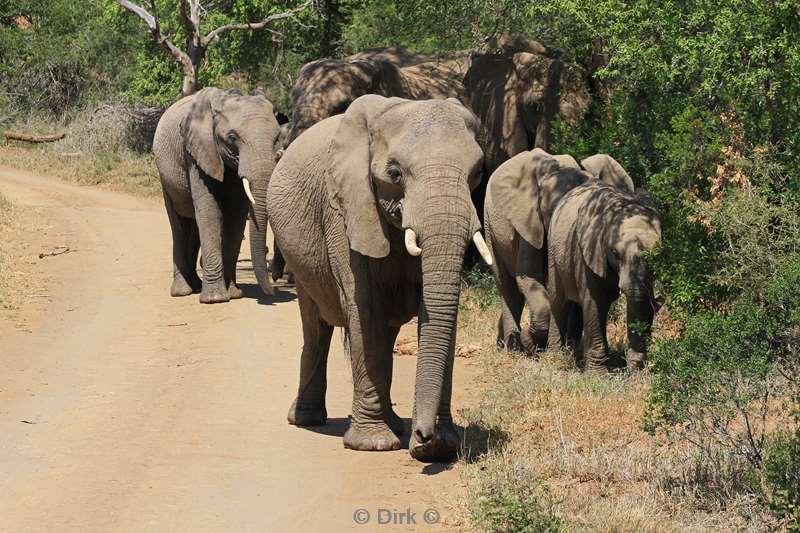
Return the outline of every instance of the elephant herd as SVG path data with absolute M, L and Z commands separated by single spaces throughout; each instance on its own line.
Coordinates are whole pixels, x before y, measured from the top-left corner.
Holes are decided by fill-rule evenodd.
M 174 104 L 163 116 L 156 131 L 154 149 L 173 237 L 172 297 L 200 293 L 201 303 L 225 302 L 243 295 L 236 284 L 236 264 L 248 214 L 253 265 L 258 284 L 268 296 L 274 293 L 269 274 L 276 280 L 286 263 L 295 278 L 303 335 L 298 393 L 287 415 L 291 424 L 309 426 L 326 424 L 327 359 L 334 327 L 343 327 L 353 375 L 352 416 L 343 444 L 354 450 L 398 450 L 404 423 L 391 407 L 392 351 L 401 326 L 417 316 L 419 346 L 409 450 L 412 456 L 424 461 L 453 459 L 460 446 L 450 407 L 459 297 L 465 254 L 471 245 L 492 269 L 503 301 L 497 341 L 502 349 L 530 352 L 581 341 L 587 369 L 606 369 L 609 362 L 605 327 L 610 306 L 622 291 L 627 299 L 629 333 L 628 367 L 643 365 L 647 331 L 658 305 L 645 255 L 660 239 L 659 216 L 646 193 L 634 190 L 633 179 L 608 155 L 595 155 L 579 163 L 569 156 L 546 153 L 552 119 L 579 120 L 589 101 L 585 71 L 562 64 L 557 54 L 532 40 L 503 36 L 494 51 L 435 58 L 410 53 L 398 47 L 369 50 L 342 60 L 324 59 L 304 65 L 292 93 L 293 121 L 282 127 L 264 94 L 207 88 Z M 267 263 L 267 222 L 275 234 L 275 260 Z M 522 333 L 519 318 L 526 302 L 531 312 L 530 330 Z M 198 253 L 201 257 L 202 280 L 196 272 Z

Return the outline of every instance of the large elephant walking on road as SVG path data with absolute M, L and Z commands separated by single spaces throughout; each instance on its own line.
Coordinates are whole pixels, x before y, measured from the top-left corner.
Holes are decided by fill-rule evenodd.
M 419 349 L 410 452 L 417 459 L 450 459 L 460 445 L 452 421 L 450 405 L 457 315 L 463 258 L 468 243 L 474 240 L 490 261 L 469 191 L 478 183 L 483 154 L 476 140 L 478 126 L 473 114 L 456 100 L 413 101 L 370 95 L 357 99 L 344 114 L 327 119 L 310 128 L 289 147 L 275 170 L 268 192 L 268 207 L 276 238 L 295 274 L 304 334 L 298 395 L 287 416 L 292 425 L 318 425 L 326 423 L 326 363 L 334 326 L 346 329 L 353 375 L 353 399 L 351 424 L 343 439 L 346 447 L 359 450 L 397 450 L 403 425 L 391 405 L 392 348 L 401 325 L 418 315 Z
M 250 211 L 250 244 L 254 269 L 259 285 L 266 294 L 272 294 L 266 257 L 266 197 L 267 185 L 275 165 L 280 128 L 274 115 L 272 105 L 261 93 L 247 96 L 235 91 L 207 88 L 174 104 L 162 116 L 156 131 L 153 148 L 173 237 L 173 280 L 170 292 L 172 296 L 185 296 L 199 291 L 201 303 L 218 303 L 241 297 L 241 291 L 236 284 L 236 265 L 247 217 Z M 196 272 L 198 254 L 202 247 L 202 282 Z

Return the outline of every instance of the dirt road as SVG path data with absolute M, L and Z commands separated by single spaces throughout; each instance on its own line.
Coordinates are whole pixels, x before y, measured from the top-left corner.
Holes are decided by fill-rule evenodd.
M 362 453 L 343 449 L 341 437 L 346 428 L 351 399 L 350 371 L 339 342 L 334 343 L 329 363 L 328 426 L 311 430 L 288 426 L 285 415 L 296 389 L 301 342 L 299 313 L 292 291 L 284 288 L 278 300 L 261 300 L 248 262 L 241 262 L 240 281 L 248 297 L 225 305 L 202 306 L 195 297 L 169 298 L 171 236 L 161 203 L 0 169 L 0 191 L 36 222 L 36 230 L 22 236 L 32 254 L 20 267 L 35 288 L 21 295 L 22 307 L 10 318 L 0 319 L 0 531 L 282 531 L 391 530 L 377 521 L 391 517 L 380 509 L 413 512 L 417 530 L 430 529 L 423 516 L 428 508 L 439 513 L 438 529 L 452 522 L 450 506 L 462 485 L 457 471 L 413 461 L 406 450 L 387 453 Z M 393 396 L 399 415 L 410 418 L 415 357 L 400 357 L 396 360 Z M 475 367 L 457 360 L 455 408 L 469 395 Z M 369 512 L 368 524 L 360 527 L 353 518 L 359 508 Z M 39 258 L 34 252 L 62 251 L 69 246 L 69 253 Z

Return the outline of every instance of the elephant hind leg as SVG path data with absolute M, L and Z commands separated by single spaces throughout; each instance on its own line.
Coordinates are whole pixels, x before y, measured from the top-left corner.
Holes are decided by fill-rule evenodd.
M 333 330 L 333 327 L 322 320 L 317 306 L 299 285 L 297 291 L 301 316 L 304 342 L 301 355 L 300 381 L 297 396 L 289 410 L 288 419 L 290 424 L 302 426 L 316 426 L 325 424 L 327 417 L 325 402 L 327 383 L 327 362 Z
M 176 297 L 190 295 L 201 291 L 202 283 L 196 270 L 199 247 L 199 235 L 195 219 L 180 216 L 176 211 L 170 197 L 165 192 L 164 199 L 172 234 L 173 246 L 172 252 L 173 260 L 173 279 L 170 291 L 171 296 Z

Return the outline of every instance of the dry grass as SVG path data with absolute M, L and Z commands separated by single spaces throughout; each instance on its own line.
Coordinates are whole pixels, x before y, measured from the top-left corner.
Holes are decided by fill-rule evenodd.
M 13 206 L 4 196 L 0 195 L 0 308 L 6 308 L 9 304 L 9 294 L 11 278 L 12 265 L 11 254 L 9 244 L 11 240 L 9 235 L 12 218 L 12 214 Z
M 774 523 L 762 503 L 745 488 L 755 482 L 747 465 L 722 457 L 719 464 L 711 464 L 685 442 L 650 436 L 641 429 L 641 418 L 651 381 L 647 372 L 636 374 L 595 375 L 578 372 L 569 353 L 547 353 L 536 359 L 500 353 L 495 346 L 495 329 L 499 312 L 489 287 L 467 288 L 462 298 L 458 342 L 481 346 L 476 358 L 484 364 L 485 391 L 478 406 L 459 412 L 460 421 L 466 426 L 461 468 L 469 493 L 460 507 L 463 521 L 477 531 L 517 531 L 536 516 L 551 529 L 574 531 L 762 531 Z M 611 328 L 612 343 L 623 341 L 624 327 L 618 323 Z M 536 491 L 522 487 L 534 483 Z M 531 511 L 520 515 L 520 506 Z M 515 485 L 518 491 L 506 490 Z
M 40 134 L 59 132 L 67 132 L 65 139 L 54 143 L 34 144 L 10 141 L 0 147 L 0 165 L 56 177 L 79 184 L 94 185 L 145 196 L 160 195 L 160 185 L 152 154 L 132 151 L 127 147 L 139 141 L 131 139 L 130 119 L 123 109 L 116 105 L 104 105 L 94 110 L 81 113 L 67 125 L 55 124 L 32 117 L 8 129 Z

